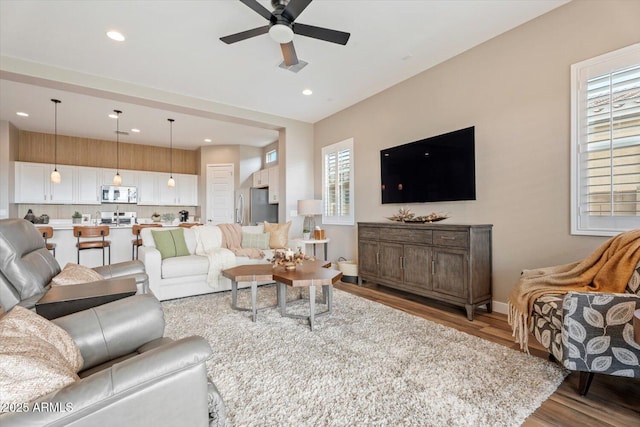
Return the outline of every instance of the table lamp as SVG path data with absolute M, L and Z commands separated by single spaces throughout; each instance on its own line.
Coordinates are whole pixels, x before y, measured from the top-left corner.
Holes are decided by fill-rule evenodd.
M 305 215 L 303 226 L 303 236 L 306 236 L 306 233 L 311 233 L 315 228 L 315 220 L 314 216 L 322 214 L 322 200 L 300 200 L 297 202 L 298 212 L 299 215 Z

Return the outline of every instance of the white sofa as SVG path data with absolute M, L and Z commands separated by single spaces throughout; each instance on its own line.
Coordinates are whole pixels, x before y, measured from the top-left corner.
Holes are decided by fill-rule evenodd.
M 151 233 L 152 230 L 165 230 L 177 227 L 164 227 L 161 229 L 155 228 L 145 228 L 141 230 L 142 245 L 139 249 L 139 259 L 144 263 L 146 272 L 149 277 L 149 288 L 160 301 L 165 300 L 230 290 L 232 281 L 220 275 L 217 285 L 211 287 L 207 281 L 209 266 L 208 256 L 195 255 L 196 243 L 195 232 L 189 228 L 184 228 L 185 241 L 190 255 L 161 259 L 161 253 L 156 249 L 154 239 Z M 253 259 L 246 257 L 235 257 L 237 265 L 241 265 L 261 263 L 267 263 L 273 254 L 273 250 L 264 250 L 266 256 L 262 259 Z M 263 225 L 257 226 L 242 226 L 243 232 L 252 233 L 263 233 Z M 250 283 L 238 283 L 238 288 L 249 287 Z M 228 249 L 220 248 L 220 251 L 227 251 L 231 253 Z M 258 282 L 264 284 L 273 282 Z

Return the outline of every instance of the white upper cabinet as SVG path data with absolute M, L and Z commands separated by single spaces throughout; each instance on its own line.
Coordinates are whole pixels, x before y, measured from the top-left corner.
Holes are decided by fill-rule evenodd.
M 61 176 L 61 182 L 57 184 L 50 183 L 50 174 L 54 169 L 54 165 L 48 164 L 17 162 L 15 164 L 15 192 L 14 199 L 15 203 L 51 203 L 62 204 L 73 203 L 74 199 L 74 177 L 75 167 L 58 165 L 57 169 Z
M 158 197 L 157 182 L 158 180 L 155 172 L 139 172 L 138 174 L 137 191 L 138 205 L 157 205 L 159 196 Z
M 263 169 L 258 171 L 253 174 L 253 187 L 258 188 L 265 188 L 270 185 L 269 184 L 269 169 Z
M 102 170 L 97 168 L 87 167 L 76 167 L 76 196 L 73 202 L 80 204 L 101 204 L 100 195 L 99 191 L 102 173 L 101 175 Z

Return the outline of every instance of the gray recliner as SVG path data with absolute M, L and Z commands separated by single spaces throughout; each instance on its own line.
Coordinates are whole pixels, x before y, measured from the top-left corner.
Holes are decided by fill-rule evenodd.
M 211 347 L 203 337 L 193 336 L 174 341 L 163 336 L 165 323 L 161 303 L 151 294 L 133 296 L 59 318 L 52 321 L 69 333 L 79 348 L 85 363 L 79 374 L 80 380 L 37 399 L 38 407 L 62 408 L 66 410 L 11 412 L 0 415 L 0 424 L 4 427 L 47 426 L 151 426 L 158 427 L 188 426 L 193 427 L 202 426 L 219 427 L 225 424 L 225 409 L 223 401 L 215 385 L 207 379 L 206 361 L 211 357 Z
M 44 240 L 33 224 L 23 219 L 16 218 L 0 219 L 0 305 L 6 312 L 18 304 L 27 308 L 32 308 L 48 289 L 52 278 L 60 273 L 61 269 L 57 261 L 46 248 Z M 142 262 L 136 260 L 93 268 L 107 280 L 111 278 L 126 278 L 131 277 L 136 279 L 137 294 L 149 293 L 148 277 Z

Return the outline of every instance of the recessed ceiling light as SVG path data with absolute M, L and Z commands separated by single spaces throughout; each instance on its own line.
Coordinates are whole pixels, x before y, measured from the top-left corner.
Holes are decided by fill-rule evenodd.
M 15 113 L 19 116 L 24 117 L 29 117 L 29 114 L 28 113 L 19 111 L 20 112 Z
M 138 133 L 140 132 L 140 129 L 134 128 L 133 129 L 132 127 L 131 132 Z
M 110 114 L 109 113 L 108 117 L 113 119 L 117 119 L 118 118 L 117 114 L 112 114 L 114 113 Z
M 204 139 L 204 143 L 205 142 L 209 143 L 212 142 L 212 140 L 208 138 Z
M 112 30 L 107 32 L 107 35 L 110 39 L 121 42 L 125 40 L 125 38 L 123 34 L 117 31 Z
M 313 91 L 310 89 L 304 89 L 302 92 L 302 94 L 308 96 L 313 94 Z

